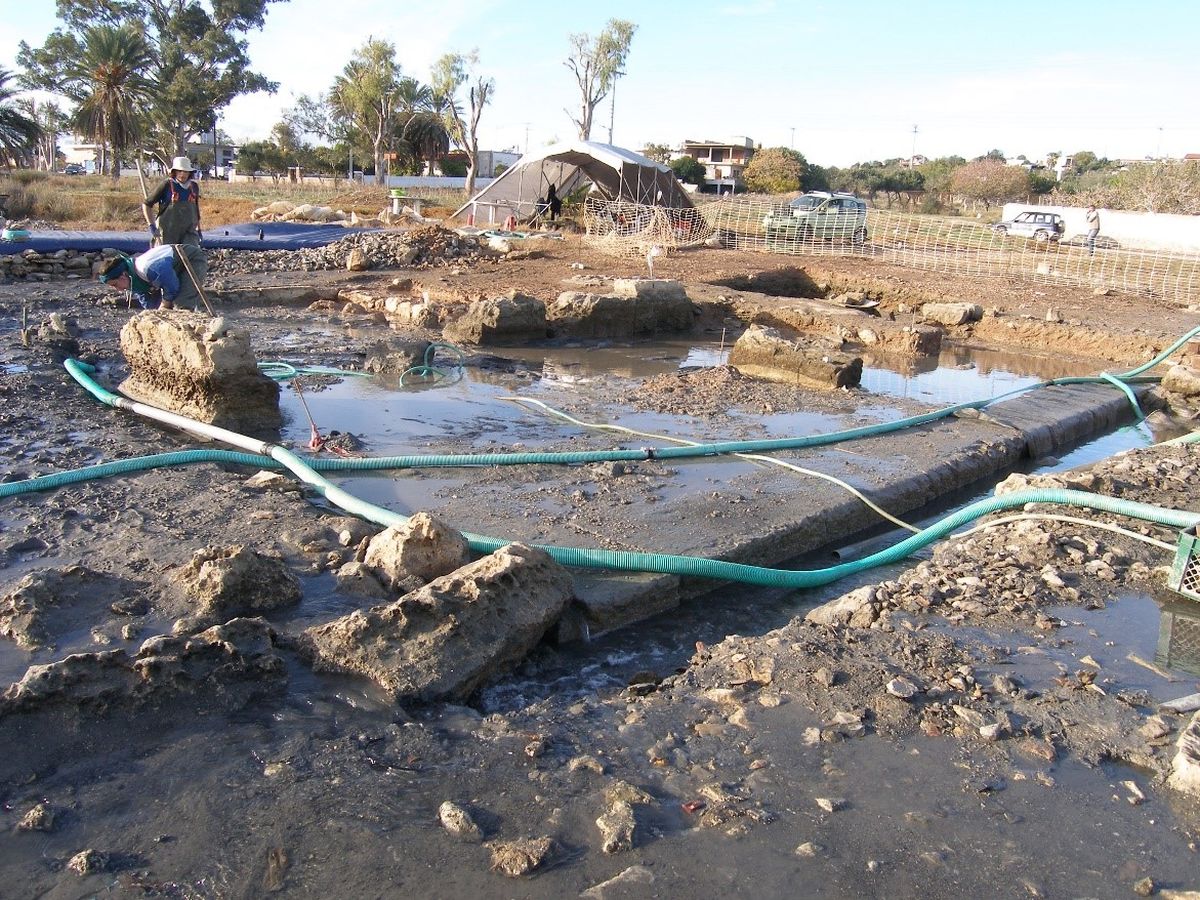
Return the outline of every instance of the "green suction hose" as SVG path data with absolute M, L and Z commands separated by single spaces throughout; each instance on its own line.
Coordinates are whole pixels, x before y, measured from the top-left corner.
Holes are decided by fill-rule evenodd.
M 808 588 L 824 585 L 861 571 L 900 560 L 947 535 L 964 524 L 989 513 L 1035 503 L 1053 503 L 1115 513 L 1181 529 L 1200 523 L 1200 513 L 1179 511 L 1080 491 L 1056 489 L 1031 489 L 975 502 L 891 547 L 861 559 L 817 570 L 783 570 L 688 556 L 564 547 L 535 544 L 565 566 L 658 573 L 725 580 L 767 587 Z M 327 480 L 289 450 L 275 446 L 270 455 L 326 499 L 346 511 L 383 526 L 398 526 L 408 521 L 407 517 L 357 498 Z M 513 541 L 463 532 L 472 551 L 489 554 Z
M 1200 513 L 1180 511 L 1077 491 L 1053 489 L 1035 489 L 1002 495 L 973 503 L 897 544 L 862 559 L 822 569 L 797 571 L 777 569 L 685 556 L 537 545 L 563 565 L 627 571 L 641 571 L 725 580 L 770 587 L 809 588 L 831 583 L 841 578 L 880 565 L 896 562 L 982 515 L 1031 503 L 1056 503 L 1124 515 L 1180 529 L 1200 523 Z M 348 512 L 383 526 L 403 525 L 407 517 L 357 498 L 327 480 L 306 462 L 284 448 L 218 429 L 211 429 L 231 437 L 238 445 L 261 446 L 264 454 L 293 473 L 322 496 Z M 67 360 L 67 370 L 96 397 L 107 404 L 132 409 L 145 415 L 148 407 L 127 400 L 102 388 L 90 378 L 91 368 L 75 360 Z M 488 554 L 512 541 L 463 532 L 472 550 Z M 263 457 L 251 455 L 255 465 Z M 136 464 L 144 461 L 131 459 L 127 464 Z

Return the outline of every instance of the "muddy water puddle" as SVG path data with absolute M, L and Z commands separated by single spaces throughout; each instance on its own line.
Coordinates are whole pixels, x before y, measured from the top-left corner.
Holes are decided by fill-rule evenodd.
M 295 391 L 284 385 L 285 438 L 302 445 L 309 438 L 309 411 L 323 434 L 345 430 L 362 438 L 370 455 L 437 455 L 452 441 L 456 452 L 500 452 L 603 449 L 652 445 L 652 439 L 582 428 L 506 398 L 530 398 L 569 412 L 579 398 L 609 391 L 617 397 L 621 381 L 648 378 L 686 366 L 720 364 L 728 350 L 717 343 L 667 342 L 617 346 L 506 350 L 502 364 L 454 369 L 446 359 L 443 381 L 402 386 L 393 378 L 347 378 L 322 389 L 305 391 L 306 411 Z M 616 683 L 644 669 L 659 671 L 683 664 L 695 640 L 716 640 L 728 633 L 759 633 L 780 626 L 800 610 L 855 587 L 847 580 L 818 592 L 755 592 L 740 586 L 729 600 L 699 600 L 648 625 L 603 637 L 598 645 L 535 664 L 536 675 L 504 685 L 500 693 L 589 690 L 593 677 Z M 941 365 L 927 372 L 886 371 L 879 383 L 946 403 L 999 394 L 1072 372 L 1058 361 L 979 351 L 956 350 L 942 354 Z M 358 497 L 404 515 L 437 506 L 439 498 L 455 497 L 466 482 L 454 469 L 416 468 L 372 473 L 330 473 L 330 477 Z M 643 432 L 706 441 L 816 433 L 846 427 L 841 417 L 811 411 L 752 417 L 753 432 L 715 435 L 689 417 L 633 411 L 614 403 L 605 421 Z M 1059 457 L 1030 465 L 1032 472 L 1059 471 L 1172 436 L 1141 422 L 1101 436 Z M 718 488 L 752 463 L 724 457 L 673 461 L 662 490 L 678 494 Z M 801 564 L 813 568 L 860 557 L 901 540 L 906 534 L 895 530 L 852 543 L 840 552 L 812 557 Z M 921 527 L 992 493 L 990 484 L 964 490 L 907 518 Z M 861 407 L 854 421 L 887 421 L 901 416 L 899 409 L 884 404 Z M 533 514 L 563 511 L 548 497 Z M 887 578 L 886 571 L 877 568 L 863 579 Z
M 620 403 L 621 395 L 642 380 L 686 368 L 722 365 L 729 352 L 725 343 L 679 341 L 623 345 L 512 349 L 459 369 L 453 356 L 443 351 L 436 362 L 442 377 L 427 382 L 407 376 L 403 385 L 395 378 L 349 378 L 327 387 L 305 390 L 306 410 L 295 390 L 285 386 L 280 399 L 285 413 L 285 439 L 301 445 L 308 442 L 313 422 L 322 435 L 347 431 L 362 440 L 371 455 L 438 454 L 452 440 L 462 452 L 506 452 L 624 448 L 669 443 L 668 438 L 699 442 L 769 438 L 811 434 L 900 418 L 904 412 L 887 400 L 893 397 L 939 405 L 992 397 L 1068 373 L 1060 361 L 960 349 L 944 352 L 940 359 L 921 362 L 877 360 L 864 369 L 864 388 L 852 419 L 816 410 L 763 414 L 731 409 L 722 427 L 712 427 L 691 416 L 638 411 Z M 566 422 L 533 405 L 514 402 L 510 398 L 530 399 L 570 413 L 583 397 L 604 397 L 607 392 L 614 400 L 598 423 L 643 433 L 635 435 L 584 428 Z M 1111 452 L 1149 442 L 1136 434 L 1124 433 L 1104 447 Z M 443 487 L 429 482 L 417 486 L 412 503 L 419 504 L 430 496 L 422 487 Z M 382 487 L 366 488 L 379 495 Z
M 1200 602 L 1188 600 L 1165 589 L 1155 595 L 1140 593 L 1123 594 L 1100 609 L 1083 611 L 1075 607 L 1051 607 L 1046 612 L 1067 624 L 1056 630 L 1056 637 L 1064 641 L 1065 654 L 1050 657 L 1066 666 L 1079 667 L 1082 657 L 1088 657 L 1096 663 L 1101 674 L 1097 680 L 1112 678 L 1122 689 L 1147 692 L 1160 703 L 1200 691 Z M 1146 663 L 1152 663 L 1159 671 L 1154 671 Z
M 524 408 L 502 398 L 517 395 L 568 408 L 579 391 L 610 392 L 614 398 L 608 425 L 696 440 L 694 419 L 629 411 L 618 403 L 622 385 L 687 368 L 724 365 L 729 347 L 717 342 L 660 342 L 643 344 L 513 349 L 461 369 L 454 366 L 454 356 L 442 351 L 435 363 L 443 370 L 441 379 L 424 382 L 410 376 L 402 386 L 396 378 L 347 379 L 344 383 L 307 395 L 318 425 L 368 437 L 374 453 L 391 455 L 407 451 L 447 433 L 474 435 L 482 449 L 488 442 L 535 446 L 562 436 L 522 414 Z M 938 358 L 914 361 L 867 357 L 857 415 L 866 421 L 887 421 L 902 415 L 886 398 L 904 398 L 937 406 L 995 397 L 1053 378 L 1088 373 L 1086 365 L 999 352 L 959 348 L 944 351 Z M 838 417 L 811 411 L 768 415 L 740 415 L 731 410 L 740 427 L 755 434 L 725 435 L 721 439 L 809 434 L 838 427 Z M 284 390 L 283 403 L 290 420 L 289 440 L 308 428 L 307 418 L 292 392 Z

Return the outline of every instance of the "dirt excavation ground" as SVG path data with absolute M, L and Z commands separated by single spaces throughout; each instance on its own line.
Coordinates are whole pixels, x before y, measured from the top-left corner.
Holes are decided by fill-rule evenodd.
M 634 461 L 326 474 L 360 496 L 414 518 L 433 553 L 396 567 L 382 559 L 381 530 L 290 479 L 221 461 L 153 468 L 0 498 L 0 841 L 0 895 L 16 897 L 835 897 L 1200 897 L 1200 604 L 1166 588 L 1179 529 L 1081 508 L 1014 508 L 1078 519 L 1020 518 L 936 543 L 908 558 L 807 591 L 632 574 L 605 579 L 521 547 L 468 561 L 452 529 L 505 534 L 524 542 L 653 553 L 698 544 L 713 528 L 751 537 L 775 514 L 840 490 L 754 461 L 720 457 L 679 461 L 649 455 Z M 945 346 L 987 348 L 1042 377 L 1132 368 L 1200 324 L 1200 306 L 1013 280 L 968 280 L 858 260 L 699 249 L 658 258 L 654 276 L 683 282 L 696 325 L 670 342 L 572 338 L 521 346 L 467 347 L 465 374 L 447 386 L 401 384 L 387 362 L 411 342 L 437 341 L 474 301 L 514 293 L 543 300 L 647 275 L 644 261 L 599 255 L 573 234 L 502 255 L 432 230 L 406 265 L 349 272 L 313 251 L 211 254 L 210 280 L 219 326 L 191 311 L 162 314 L 210 336 L 244 332 L 257 357 L 382 375 L 305 375 L 304 397 L 322 433 L 365 455 L 578 451 L 667 444 L 559 421 L 505 396 L 539 400 L 586 423 L 612 423 L 700 442 L 777 436 L 789 426 L 822 433 L 927 411 L 917 400 L 755 381 L 724 365 L 679 368 L 678 342 L 719 355 L 751 324 L 812 326 L 804 298 L 878 301 L 873 331 L 901 334 L 929 301 L 979 304 L 982 319 L 942 329 Z M 213 445 L 98 402 L 65 373 L 63 358 L 78 357 L 112 390 L 130 373 L 118 336 L 133 314 L 109 289 L 83 278 L 0 284 L 0 485 L 118 460 Z M 1054 486 L 1200 513 L 1200 444 L 1137 448 L 1079 468 L 996 475 L 965 494 Z M 953 449 L 954 419 L 878 440 L 777 454 L 792 464 L 846 474 L 869 490 Z M 577 600 L 605 589 L 631 591 L 662 613 L 581 641 Z M 490 668 L 470 668 L 512 636 L 490 617 L 463 643 L 443 632 L 476 600 L 515 622 L 525 643 Z M 1195 431 L 1198 401 L 1159 390 L 1143 396 L 1157 434 Z M 833 535 L 793 565 L 818 569 L 906 535 Z M 282 442 L 302 454 L 311 429 L 294 388 L 282 386 Z M 861 324 L 819 334 L 830 354 L 852 349 Z M 963 492 L 915 515 L 935 521 Z

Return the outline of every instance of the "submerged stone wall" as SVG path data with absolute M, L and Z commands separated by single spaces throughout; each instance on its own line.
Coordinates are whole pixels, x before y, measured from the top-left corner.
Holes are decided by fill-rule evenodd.
M 799 382 L 809 386 L 831 389 L 857 386 L 861 380 L 863 362 L 862 358 L 786 336 L 776 329 L 753 324 L 736 342 L 729 355 L 729 364 L 745 375 L 780 382 Z

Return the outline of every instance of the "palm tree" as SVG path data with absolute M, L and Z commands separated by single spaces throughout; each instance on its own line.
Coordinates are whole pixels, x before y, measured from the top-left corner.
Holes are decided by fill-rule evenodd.
M 429 174 L 433 174 L 437 161 L 447 155 L 450 149 L 450 136 L 442 116 L 431 110 L 419 110 L 407 116 L 402 131 L 402 141 L 407 147 L 412 158 L 419 161 L 428 161 Z
M 100 25 L 84 31 L 82 54 L 67 67 L 66 78 L 79 105 L 75 114 L 75 125 L 90 138 L 107 146 L 113 152 L 109 170 L 115 180 L 119 175 L 119 159 L 122 152 L 135 144 L 142 131 L 140 106 L 149 99 L 151 86 L 144 73 L 153 61 L 151 50 L 144 37 L 135 27 Z
M 25 115 L 13 102 L 16 92 L 8 83 L 14 75 L 6 69 L 0 67 L 0 154 L 9 159 L 16 159 L 40 140 L 41 130 L 37 122 Z
M 431 175 L 437 160 L 449 152 L 450 137 L 439 108 L 445 101 L 429 86 L 409 77 L 402 79 L 398 87 L 397 98 L 398 113 L 396 134 L 397 150 L 416 162 L 428 160 Z

